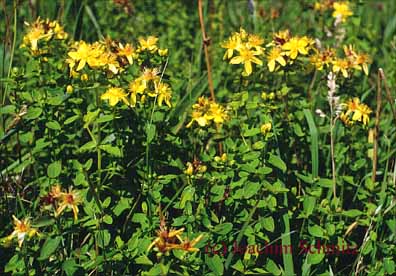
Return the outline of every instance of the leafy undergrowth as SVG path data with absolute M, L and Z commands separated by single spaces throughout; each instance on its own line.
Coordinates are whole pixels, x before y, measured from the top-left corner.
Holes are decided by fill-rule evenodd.
M 149 1 L 152 6 L 123 1 L 88 3 L 16 3 L 3 9 L 5 20 L 0 27 L 5 33 L 2 58 L 0 153 L 1 197 L 0 201 L 1 273 L 19 275 L 395 275 L 396 231 L 395 207 L 396 169 L 395 159 L 396 123 L 394 80 L 396 64 L 395 44 L 396 21 L 390 17 L 396 6 L 392 1 L 362 4 L 323 0 L 314 1 L 248 1 L 204 2 L 201 21 L 207 33 L 202 36 L 197 7 L 186 1 Z M 114 23 L 105 21 L 114 14 Z

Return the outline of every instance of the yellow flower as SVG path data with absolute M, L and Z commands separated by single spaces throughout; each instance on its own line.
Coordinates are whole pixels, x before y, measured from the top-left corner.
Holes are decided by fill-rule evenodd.
M 68 36 L 68 35 L 64 30 L 63 26 L 61 26 L 57 21 L 53 21 L 49 24 L 52 29 L 53 29 L 55 36 L 56 39 L 63 40 L 67 38 Z
M 26 45 L 29 46 L 29 44 L 32 51 L 37 51 L 38 49 L 38 41 L 46 36 L 43 26 L 40 24 L 33 24 L 31 27 L 31 28 L 27 34 L 23 37 L 23 45 Z
M 117 58 L 116 54 L 109 52 L 105 52 L 107 53 L 103 53 L 97 60 L 97 67 L 103 66 L 107 66 L 108 70 L 110 70 L 113 74 L 117 74 L 119 72 L 120 68 L 120 66 L 117 60 Z
M 168 49 L 158 49 L 158 54 L 161 56 L 167 56 L 168 54 Z
M 87 74 L 85 73 L 81 75 L 81 80 L 84 81 L 88 81 L 89 78 Z
M 226 41 L 222 43 L 221 42 L 221 47 L 227 49 L 224 55 L 223 59 L 228 59 L 232 58 L 233 55 L 235 50 L 239 49 L 241 46 L 241 41 L 239 36 L 233 35 L 235 36 L 232 36 Z
M 209 120 L 213 120 L 215 123 L 220 124 L 224 122 L 224 121 L 228 119 L 228 116 L 224 108 L 220 105 L 214 102 L 213 101 L 210 105 L 207 115 L 207 117 Z
M 333 63 L 332 71 L 335 73 L 341 72 L 343 76 L 343 77 L 347 78 L 348 76 L 349 63 L 347 60 L 344 59 L 340 59 L 338 58 L 334 60 Z
M 341 20 L 341 22 L 345 22 L 347 18 L 348 17 L 353 15 L 353 13 L 350 9 L 349 4 L 348 2 L 334 2 L 333 7 L 334 11 L 333 11 L 332 15 L 334 18 L 338 18 L 338 16 Z
M 347 110 L 344 116 L 348 116 L 348 115 L 352 114 L 352 121 L 357 121 L 361 122 L 365 125 L 367 125 L 369 121 L 369 115 L 372 111 L 368 106 L 360 102 L 359 98 L 353 98 L 346 103 L 347 109 Z
M 6 241 L 10 241 L 15 237 L 17 237 L 19 247 L 21 247 L 23 243 L 26 236 L 31 237 L 37 234 L 37 230 L 33 228 L 31 228 L 29 218 L 26 218 L 22 220 L 17 219 L 13 214 L 14 226 L 14 230 L 10 235 L 5 238 Z
M 73 91 L 74 90 L 72 85 L 67 85 L 66 90 L 67 93 L 72 93 Z
M 255 49 L 258 53 L 262 54 L 264 52 L 264 48 L 262 46 L 264 43 L 264 39 L 257 35 L 253 34 L 249 34 L 247 44 L 249 48 L 251 47 Z
M 91 45 L 83 41 L 81 41 L 77 44 L 77 48 L 75 51 L 71 51 L 67 54 L 73 61 L 78 62 L 78 65 L 76 71 L 79 71 L 84 68 L 84 66 L 88 63 L 89 66 L 94 67 L 102 65 L 98 63 L 98 59 L 103 52 L 103 50 L 101 46 L 97 44 Z
M 262 61 L 255 56 L 260 55 L 260 53 L 249 48 L 245 46 L 242 46 L 239 50 L 238 48 L 239 55 L 234 57 L 230 60 L 230 64 L 244 64 L 244 75 L 249 76 L 252 72 L 252 63 L 259 64 L 257 65 L 262 65 Z
M 286 64 L 286 62 L 282 54 L 282 50 L 281 49 L 277 47 L 273 47 L 269 53 L 267 57 L 268 61 L 268 67 L 270 72 L 274 72 L 276 63 L 277 61 L 280 65 L 285 66 Z
M 61 186 L 58 184 L 53 186 L 52 185 L 50 193 L 48 193 L 52 196 L 50 197 L 56 198 L 60 198 L 62 195 Z
M 144 69 L 143 73 L 141 77 L 142 81 L 146 83 L 146 84 L 150 81 L 159 81 L 159 76 L 160 72 L 158 68 L 151 68 L 153 69 L 148 68 L 144 68 Z
M 133 107 L 135 107 L 137 102 L 137 95 L 139 94 L 143 94 L 145 89 L 146 89 L 146 83 L 141 80 L 143 79 L 140 78 L 138 78 L 129 83 L 129 90 L 131 93 L 131 100 L 130 105 Z
M 158 38 L 154 36 L 150 36 L 146 38 L 147 39 L 141 37 L 140 39 L 139 37 L 139 45 L 140 43 L 139 51 L 147 50 L 151 52 L 153 52 L 157 50 L 158 48 L 157 46 Z
M 324 5 L 319 2 L 315 2 L 314 5 L 314 10 L 321 11 L 323 11 L 324 7 Z
M 48 41 L 53 38 L 61 40 L 66 39 L 68 35 L 59 24 L 57 21 L 51 21 L 48 19 L 44 21 L 38 17 L 35 22 L 31 23 L 24 22 L 27 27 L 28 25 L 28 30 L 27 34 L 23 38 L 23 42 L 22 47 L 28 46 L 34 55 L 41 54 L 47 52 L 44 50 L 39 50 L 39 46 L 38 44 L 40 40 Z
M 178 249 L 183 250 L 189 252 L 198 252 L 199 250 L 200 249 L 193 247 L 203 238 L 203 234 L 200 235 L 191 241 L 187 240 L 182 242 L 181 244 L 174 248 L 174 249 Z
M 77 220 L 78 218 L 78 214 L 79 210 L 78 209 L 78 205 L 81 204 L 82 200 L 78 192 L 79 191 L 72 190 L 72 188 L 69 188 L 69 191 L 66 193 L 62 193 L 60 198 L 60 202 L 58 207 L 55 213 L 56 216 L 58 216 L 67 208 L 73 209 L 72 210 L 74 215 L 74 219 Z
M 347 126 L 351 126 L 353 125 L 353 121 L 351 121 L 348 115 L 344 112 L 343 111 L 340 115 L 340 120 Z
M 187 167 L 185 171 L 184 169 L 184 172 L 185 174 L 190 176 L 193 175 L 194 171 L 194 170 L 193 166 L 191 162 L 187 162 L 186 165 Z
M 298 54 L 307 55 L 308 53 L 309 40 L 307 38 L 303 37 L 304 38 L 293 37 L 287 42 L 283 45 L 282 44 L 282 49 L 286 51 L 285 54 L 291 58 L 292 59 L 296 59 Z
M 287 28 L 286 30 L 280 31 L 274 34 L 273 39 L 273 44 L 280 45 L 280 46 L 284 44 L 290 40 L 290 32 Z
M 111 106 L 115 106 L 119 101 L 123 101 L 126 105 L 129 105 L 129 103 L 127 99 L 127 95 L 122 88 L 110 87 L 101 97 L 102 100 L 109 100 L 110 107 Z
M 157 237 L 149 246 L 146 252 L 150 251 L 153 246 L 157 246 L 156 247 L 159 252 L 165 252 L 170 251 L 176 248 L 179 244 L 179 242 L 183 242 L 182 238 L 179 235 L 183 233 L 184 229 L 185 228 L 177 229 L 179 230 L 170 229 L 168 230 L 166 226 L 160 226 L 160 228 L 157 232 Z
M 235 32 L 234 35 L 240 37 L 241 40 L 245 40 L 248 36 L 248 34 L 241 26 L 239 32 Z
M 272 124 L 268 122 L 268 123 L 263 124 L 260 128 L 261 133 L 264 135 L 265 135 L 270 132 L 270 131 L 272 128 Z
M 133 64 L 133 59 L 136 55 L 135 50 L 132 45 L 128 44 L 128 43 L 124 46 L 123 44 L 119 43 L 119 47 L 118 52 L 117 51 L 118 56 L 125 57 L 128 61 L 129 64 Z
M 172 92 L 168 84 L 164 83 L 158 83 L 160 84 L 156 85 L 156 92 L 158 96 L 157 101 L 158 99 L 158 105 L 161 106 L 162 106 L 163 101 L 169 107 L 171 107 L 171 103 L 170 100 L 172 96 Z
M 220 105 L 203 97 L 198 98 L 198 103 L 193 105 L 192 119 L 186 126 L 188 129 L 195 122 L 197 122 L 199 126 L 204 127 L 210 124 L 212 121 L 218 124 L 222 123 L 229 118 L 227 113 L 225 109 Z
M 322 70 L 324 66 L 329 66 L 332 62 L 335 55 L 335 53 L 334 49 L 330 48 L 328 48 L 322 52 L 316 52 L 312 57 L 311 55 L 310 60 L 311 64 L 315 65 L 316 69 L 320 71 L 321 70 Z
M 368 63 L 370 63 L 371 62 L 370 57 L 366 54 L 358 54 L 356 58 L 356 64 L 361 66 L 361 67 L 366 75 L 368 75 Z

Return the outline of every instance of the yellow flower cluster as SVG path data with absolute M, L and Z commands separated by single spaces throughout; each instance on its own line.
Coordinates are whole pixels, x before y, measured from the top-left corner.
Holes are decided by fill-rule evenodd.
M 229 118 L 227 113 L 224 107 L 215 102 L 204 97 L 200 97 L 197 103 L 192 106 L 193 107 L 192 118 L 190 122 L 185 126 L 188 128 L 192 126 L 194 122 L 197 122 L 199 126 L 204 127 L 208 125 L 212 122 L 217 124 L 221 124 Z
M 309 51 L 314 43 L 312 39 L 306 36 L 301 37 L 297 36 L 292 37 L 287 29 L 274 34 L 272 42 L 267 45 L 271 47 L 267 56 L 267 65 L 271 73 L 275 70 L 277 63 L 281 66 L 286 66 L 287 63 L 292 64 L 296 60 L 299 55 L 308 55 Z
M 39 55 L 48 52 L 44 49 L 40 49 L 39 44 L 43 41 L 47 42 L 51 40 L 51 39 L 64 40 L 69 36 L 64 30 L 62 26 L 56 21 L 51 21 L 48 19 L 44 20 L 38 17 L 35 22 L 31 23 L 24 22 L 28 29 L 26 34 L 23 38 L 23 43 L 20 47 L 28 47 L 33 55 Z
M 147 51 L 151 53 L 151 54 L 156 53 L 160 56 L 166 56 L 168 53 L 168 49 L 163 49 L 159 48 L 157 44 L 158 42 L 158 38 L 154 36 L 149 36 L 146 38 L 140 37 L 138 41 L 139 43 L 139 45 L 137 49 L 137 53 L 141 53 L 145 51 Z
M 168 229 L 162 222 L 162 226 L 160 228 L 157 232 L 157 238 L 148 246 L 147 253 L 155 246 L 158 252 L 163 253 L 174 250 L 182 250 L 188 252 L 197 252 L 200 250 L 194 247 L 203 237 L 203 234 L 199 235 L 199 236 L 192 240 L 187 239 L 183 240 L 180 235 L 184 232 L 184 228 L 176 230 L 172 229 Z
M 345 22 L 348 17 L 353 15 L 353 12 L 351 11 L 349 2 L 345 1 L 324 0 L 321 1 L 314 4 L 314 9 L 318 11 L 323 12 L 328 10 L 332 10 L 332 16 L 335 18 L 340 18 L 340 22 Z
M 264 51 L 263 45 L 264 41 L 260 36 L 253 34 L 248 34 L 245 30 L 241 28 L 239 32 L 234 32 L 229 39 L 221 44 L 221 47 L 227 49 L 224 58 L 229 60 L 230 64 L 244 64 L 244 70 L 242 75 L 248 76 L 253 72 L 252 66 L 252 62 L 258 65 L 262 65 L 262 61 L 257 57 L 263 55 Z M 236 56 L 234 56 L 234 52 L 237 52 Z
M 47 205 L 52 205 L 55 209 L 55 217 L 59 216 L 66 208 L 73 210 L 74 219 L 77 220 L 78 216 L 78 205 L 82 203 L 82 199 L 80 195 L 79 191 L 74 190 L 70 187 L 68 191 L 62 191 L 60 185 L 54 185 L 49 193 L 45 196 L 41 198 L 41 202 Z
M 207 171 L 207 166 L 205 165 L 200 161 L 196 159 L 194 159 L 193 162 L 187 162 L 186 164 L 186 168 L 184 171 L 185 174 L 191 176 L 197 174 L 201 174 Z
M 48 194 L 41 198 L 40 202 L 46 206 L 51 205 L 55 210 L 55 217 L 59 216 L 66 208 L 73 210 L 74 218 L 76 221 L 78 217 L 78 205 L 81 204 L 82 200 L 79 194 L 79 192 L 72 189 L 71 188 L 66 192 L 61 189 L 60 185 L 54 185 Z M 14 231 L 10 235 L 5 238 L 5 243 L 12 241 L 15 237 L 17 238 L 19 247 L 21 247 L 23 243 L 26 236 L 31 237 L 38 234 L 37 229 L 31 227 L 30 218 L 26 218 L 21 220 L 17 219 L 13 214 L 14 226 Z
M 157 54 L 160 56 L 166 56 L 168 52 L 168 49 L 162 49 L 157 46 L 158 38 L 154 36 L 150 36 L 147 38 L 139 38 L 139 44 L 137 49 L 130 43 L 123 44 L 115 41 L 110 38 L 106 38 L 104 41 L 96 42 L 91 44 L 84 41 L 75 42 L 72 46 L 72 50 L 68 52 L 68 59 L 66 60 L 69 65 L 71 76 L 78 76 L 78 72 L 82 70 L 86 65 L 93 69 L 101 69 L 114 74 L 124 71 L 125 67 L 134 63 L 134 60 L 137 60 L 142 52 L 147 51 L 151 54 Z
M 345 57 L 337 57 L 334 49 L 330 48 L 320 51 L 315 49 L 315 54 L 311 56 L 310 60 L 313 65 L 319 70 L 331 66 L 334 73 L 340 72 L 346 79 L 350 74 L 350 70 L 353 69 L 358 70 L 362 70 L 368 76 L 368 65 L 371 61 L 368 55 L 363 53 L 357 53 L 354 49 L 352 45 L 345 45 L 343 48 Z
M 124 64 L 121 59 L 126 58 L 129 64 L 133 62 L 133 59 L 135 55 L 133 48 L 128 44 L 124 47 L 122 44 L 118 44 L 116 48 L 110 47 L 103 42 L 96 42 L 91 44 L 84 41 L 81 41 L 73 43 L 72 50 L 67 53 L 69 57 L 66 61 L 69 65 L 70 72 L 72 76 L 78 75 L 77 72 L 82 70 L 86 65 L 93 69 L 103 69 L 108 71 L 114 74 L 116 74 L 123 70 L 122 65 Z
M 343 104 L 344 107 L 346 107 L 346 111 L 340 114 L 340 118 L 342 122 L 343 122 L 347 125 L 352 125 L 355 121 L 364 123 L 363 124 L 363 125 L 367 125 L 369 121 L 369 116 L 372 111 L 366 104 L 360 103 L 360 102 L 359 98 L 354 98 L 349 100 L 346 104 Z
M 19 247 L 21 247 L 24 241 L 26 236 L 31 237 L 37 234 L 38 233 L 36 229 L 31 227 L 30 219 L 28 218 L 27 218 L 20 220 L 13 215 L 14 226 L 14 230 L 13 231 L 10 235 L 5 238 L 5 242 L 7 243 L 11 241 L 16 237 L 18 242 Z
M 136 106 L 137 102 L 144 104 L 147 97 L 153 98 L 157 103 L 159 107 L 164 103 L 169 107 L 171 107 L 171 103 L 172 91 L 170 87 L 167 83 L 163 83 L 159 75 L 160 71 L 156 68 L 151 69 L 145 68 L 142 74 L 137 78 L 129 83 L 128 93 L 122 88 L 116 87 L 112 87 L 107 90 L 101 97 L 102 100 L 108 100 L 111 106 L 115 106 L 118 102 L 122 101 L 127 105 L 132 107 Z
M 350 9 L 349 4 L 348 2 L 334 2 L 333 4 L 333 8 L 334 10 L 332 14 L 333 17 L 336 18 L 340 18 L 341 20 L 341 22 L 345 22 L 347 18 L 348 17 L 353 15 L 353 13 Z

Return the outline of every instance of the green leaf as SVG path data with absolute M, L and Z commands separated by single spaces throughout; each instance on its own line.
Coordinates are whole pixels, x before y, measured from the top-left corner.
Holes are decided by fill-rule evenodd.
M 60 161 L 55 161 L 49 165 L 47 169 L 47 173 L 48 177 L 53 178 L 55 178 L 59 176 L 62 168 L 61 163 Z
M 255 182 L 247 182 L 245 186 L 244 187 L 244 198 L 248 199 L 257 194 L 258 191 L 260 190 L 261 186 L 259 183 Z
M 75 115 L 71 117 L 70 117 L 64 121 L 64 125 L 66 125 L 70 124 L 80 118 L 80 115 Z
M 118 202 L 116 206 L 114 207 L 113 211 L 116 216 L 119 216 L 122 212 L 130 207 L 130 200 L 127 199 L 122 197 Z
M 27 114 L 25 115 L 25 119 L 32 120 L 37 118 L 41 115 L 43 111 L 42 108 L 38 107 L 30 107 L 32 108 L 28 108 Z
M 49 238 L 51 237 L 47 238 L 42 247 L 40 253 L 38 260 L 45 260 L 47 259 L 55 252 L 59 245 L 61 241 L 61 237 Z
M 57 96 L 49 98 L 47 102 L 50 105 L 57 106 L 61 104 L 62 104 L 64 98 L 63 94 L 62 96 Z
M 142 228 L 144 228 L 148 226 L 149 222 L 148 218 L 147 218 L 146 214 L 142 213 L 135 213 L 132 218 L 132 222 L 139 223 L 141 224 Z
M 311 196 L 305 196 L 304 199 L 303 206 L 306 217 L 310 216 L 313 212 L 314 208 L 316 204 L 316 198 Z
M 78 265 L 75 261 L 74 259 L 68 259 L 63 262 L 62 267 L 63 271 L 65 272 L 67 276 L 73 276 L 78 269 Z
M 85 123 L 84 126 L 84 128 L 86 128 L 91 124 L 94 122 L 98 115 L 99 115 L 100 111 L 98 108 L 97 110 L 93 111 L 94 112 L 88 111 L 86 115 L 84 115 L 83 119 Z
M 265 264 L 265 268 L 272 274 L 270 275 L 281 275 L 282 272 L 277 265 L 273 260 L 269 259 L 266 265 Z
M 90 151 L 95 148 L 96 148 L 96 143 L 93 141 L 89 141 L 78 149 L 78 152 L 83 153 L 89 151 Z
M 0 114 L 11 114 L 15 113 L 15 112 L 16 109 L 14 105 L 6 105 L 2 107 L 0 107 Z
M 260 141 L 256 142 L 255 142 L 252 147 L 252 148 L 256 150 L 260 150 L 264 148 L 265 144 L 264 142 Z
M 209 257 L 206 259 L 206 263 L 211 271 L 215 273 L 215 275 L 223 275 L 224 271 L 224 268 L 222 260 L 219 255 L 214 255 L 213 257 Z
M 32 227 L 34 227 L 36 228 L 51 225 L 53 225 L 55 221 L 52 217 L 48 216 L 44 216 L 34 220 L 32 223 Z
M 350 209 L 352 210 L 347 210 L 342 212 L 342 214 L 348 217 L 354 218 L 355 217 L 359 216 L 363 214 L 363 212 L 357 209 Z
M 330 179 L 324 178 L 320 178 L 317 183 L 318 183 L 318 185 L 324 188 L 332 188 L 333 186 L 333 181 Z
M 147 124 L 146 127 L 147 143 L 149 143 L 154 139 L 156 131 L 156 126 L 153 124 Z
M 50 121 L 46 123 L 46 127 L 50 129 L 57 130 L 61 130 L 61 128 L 60 124 L 56 121 Z
M 217 225 L 213 228 L 213 232 L 217 234 L 218 235 L 225 235 L 232 231 L 233 225 L 232 223 L 222 223 Z
M 19 258 L 19 254 L 15 254 L 8 262 L 5 266 L 4 268 L 4 272 L 12 272 L 18 269 L 24 269 L 25 267 L 25 263 L 23 257 Z
M 319 161 L 319 157 L 318 136 L 318 132 L 311 111 L 307 109 L 304 109 L 304 114 L 308 123 L 310 134 L 311 143 L 310 147 L 311 157 L 311 164 L 312 164 L 311 168 L 312 178 L 314 179 L 318 177 Z
M 182 209 L 185 207 L 186 202 L 191 201 L 193 200 L 195 191 L 195 188 L 191 186 L 187 186 L 183 191 L 181 196 L 180 205 L 179 207 Z
M 263 228 L 270 232 L 273 232 L 275 228 L 275 226 L 273 217 L 270 216 L 270 217 L 261 218 L 260 223 Z
M 98 123 L 102 123 L 106 122 L 111 121 L 115 118 L 114 117 L 113 115 L 102 115 L 104 116 L 100 116 L 98 119 L 97 118 L 95 122 Z
M 112 155 L 116 157 L 121 157 L 123 156 L 122 152 L 118 147 L 109 145 L 100 145 L 99 148 Z
M 308 226 L 308 231 L 310 234 L 311 235 L 315 237 L 323 237 L 324 232 L 322 228 L 321 227 L 317 225 L 312 225 L 314 226 Z
M 151 260 L 145 255 L 141 255 L 143 256 L 140 256 L 133 261 L 137 264 L 144 265 L 152 266 L 153 264 Z
M 307 255 L 307 263 L 313 265 L 318 264 L 322 261 L 325 256 L 326 255 L 322 252 L 323 250 L 319 253 L 320 252 L 315 252 Z
M 103 222 L 109 225 L 111 225 L 113 222 L 113 220 L 111 216 L 109 215 L 105 215 L 103 218 Z
M 95 237 L 97 241 L 99 247 L 104 248 L 105 248 L 109 245 L 111 237 L 110 232 L 107 230 L 100 230 L 95 233 Z
M 254 136 L 260 133 L 261 132 L 259 128 L 253 128 L 245 130 L 245 132 L 243 134 L 244 137 L 249 137 Z
M 384 267 L 386 272 L 390 274 L 388 275 L 394 275 L 395 271 L 395 262 L 390 258 L 385 258 L 384 261 Z
M 268 161 L 269 163 L 279 169 L 283 172 L 285 172 L 287 168 L 285 163 L 284 162 L 279 156 L 275 155 L 274 155 L 270 153 L 269 156 L 270 154 Z

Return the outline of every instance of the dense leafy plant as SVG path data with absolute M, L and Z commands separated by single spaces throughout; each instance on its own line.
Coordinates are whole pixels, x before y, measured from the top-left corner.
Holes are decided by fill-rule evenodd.
M 271 2 L 207 1 L 200 19 L 213 41 L 201 34 L 197 8 L 188 1 L 152 1 L 142 4 L 125 1 L 103 2 L 36 3 L 30 16 L 26 3 L 15 2 L 13 6 L 4 5 L 5 22 L 0 26 L 13 41 L 10 49 L 3 45 L 0 139 L 1 173 L 1 249 L 0 272 L 16 275 L 246 275 L 391 275 L 395 273 L 396 235 L 395 202 L 395 124 L 394 83 L 389 76 L 394 76 L 395 59 L 387 59 L 375 50 L 379 39 L 383 39 L 382 52 L 394 57 L 396 21 L 385 17 L 373 17 L 376 13 L 396 11 L 392 2 L 363 4 L 323 0 Z M 366 26 L 360 20 L 371 13 Z M 380 33 L 381 24 L 387 24 L 384 33 Z M 30 18 L 23 28 L 20 20 Z M 300 23 L 301 27 L 291 26 L 292 21 Z M 370 32 L 370 24 L 377 26 Z

